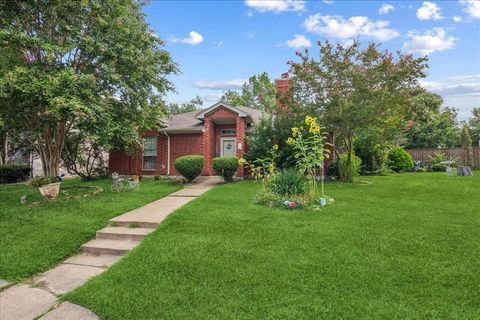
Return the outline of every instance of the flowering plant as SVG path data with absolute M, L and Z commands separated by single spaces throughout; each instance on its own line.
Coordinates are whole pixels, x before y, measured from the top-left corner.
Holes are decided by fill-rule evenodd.
M 277 170 L 275 162 L 278 157 L 278 146 L 276 143 L 269 152 L 267 156 L 263 158 L 260 158 L 250 162 L 243 158 L 239 159 L 239 165 L 250 169 L 251 174 L 256 180 L 260 180 L 263 184 L 264 190 L 266 190 L 272 177 L 275 175 Z
M 304 121 L 307 126 L 305 129 L 303 126 L 291 128 L 291 136 L 287 139 L 286 143 L 294 148 L 294 156 L 297 161 L 297 165 L 301 171 L 307 174 L 309 189 L 309 195 L 310 199 L 318 198 L 317 184 L 315 178 L 316 169 L 323 169 L 324 159 L 329 157 L 330 150 L 325 147 L 329 144 L 326 141 L 327 132 L 323 132 L 321 127 L 318 123 L 316 117 L 307 116 Z M 323 179 L 322 178 L 321 187 L 321 195 L 324 195 Z

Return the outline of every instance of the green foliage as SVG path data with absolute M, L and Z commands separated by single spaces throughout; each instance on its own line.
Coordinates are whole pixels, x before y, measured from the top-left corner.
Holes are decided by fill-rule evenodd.
M 250 77 L 248 81 L 242 86 L 241 93 L 235 91 L 229 90 L 222 95 L 221 101 L 232 106 L 245 106 L 255 108 L 269 112 L 275 111 L 276 106 L 277 90 L 274 82 L 269 78 L 268 73 L 264 72 L 260 74 Z
M 169 115 L 173 115 L 190 112 L 195 111 L 203 106 L 203 101 L 201 97 L 197 95 L 196 97 L 189 101 L 181 104 L 175 103 L 170 103 L 166 105 L 166 113 Z
M 343 147 L 347 153 L 352 154 L 354 150 L 353 142 L 357 136 L 373 127 L 382 129 L 375 136 L 386 135 L 390 132 L 400 133 L 404 128 L 405 116 L 409 111 L 411 94 L 419 88 L 418 78 L 426 77 L 427 57 L 413 58 L 409 54 L 392 53 L 387 50 L 380 49 L 379 44 L 373 43 L 363 46 L 356 40 L 351 44 L 341 44 L 333 45 L 328 42 L 319 43 L 319 58 L 312 56 L 309 52 L 318 52 L 313 50 L 298 53 L 300 62 L 290 62 L 290 71 L 293 75 L 292 84 L 293 101 L 303 107 L 308 108 L 316 108 L 315 112 L 325 125 L 328 132 L 334 132 L 339 147 Z M 349 174 L 355 170 L 350 167 L 345 178 L 349 181 L 353 180 Z M 348 165 L 355 165 L 349 161 Z
M 339 176 L 341 181 L 348 181 L 347 177 L 349 176 L 354 177 L 359 175 L 360 167 L 361 169 L 362 160 L 358 157 L 354 155 L 353 155 L 351 163 L 351 165 L 348 164 L 348 154 L 344 153 L 345 154 L 340 154 L 337 161 L 338 163 L 339 172 Z
M 32 187 L 40 187 L 44 185 L 50 184 L 56 182 L 57 182 L 54 176 L 35 176 L 34 179 L 33 177 L 29 183 Z
M 234 157 L 217 157 L 212 159 L 212 165 L 215 173 L 220 176 L 226 181 L 233 181 L 233 177 L 239 166 L 238 158 Z
M 339 169 L 338 160 L 334 160 L 329 163 L 327 170 L 327 175 L 331 177 L 335 177 L 338 178 L 339 176 Z
M 290 168 L 288 169 L 284 169 L 280 171 L 272 178 L 270 186 L 270 190 L 275 194 L 283 196 L 291 196 L 300 195 L 304 194 L 305 190 L 305 179 L 304 174 L 295 168 Z
M 190 182 L 192 181 L 201 174 L 204 164 L 204 157 L 197 155 L 187 155 L 177 158 L 175 161 L 175 168 L 177 172 L 178 172 Z
M 420 89 L 411 99 L 411 105 L 410 112 L 407 117 L 408 123 L 405 133 L 406 143 L 406 148 L 425 148 L 448 147 L 457 147 L 460 143 L 460 130 L 457 119 L 457 110 L 453 108 L 441 108 L 443 101 L 442 97 L 437 94 L 431 93 Z
M 433 155 L 429 156 L 429 161 L 428 159 L 427 164 L 430 170 L 436 172 L 446 171 L 447 166 L 446 164 L 442 164 L 441 162 L 450 161 L 455 161 L 456 159 L 448 157 L 445 153 L 444 153 L 440 151 L 433 153 Z
M 28 178 L 30 173 L 32 169 L 29 165 L 25 165 L 7 164 L 9 165 L 4 165 L 0 166 L 0 183 L 13 183 L 17 182 L 24 181 Z
M 0 101 L 2 112 L 1 117 L 9 122 L 10 127 L 22 128 L 31 145 L 48 165 L 44 167 L 46 175 L 57 175 L 65 137 L 73 128 L 89 132 L 101 145 L 121 150 L 138 148 L 143 131 L 158 125 L 163 113 L 161 100 L 166 93 L 174 88 L 167 76 L 177 73 L 177 68 L 169 53 L 163 50 L 163 42 L 150 28 L 145 20 L 141 2 L 124 0 L 104 1 L 0 1 L 0 43 L 8 58 L 0 66 Z
M 388 161 L 390 168 L 396 172 L 409 171 L 413 168 L 413 161 L 411 156 L 406 150 L 401 147 L 396 147 L 392 149 L 391 149 L 388 155 Z
M 470 120 L 469 121 L 469 126 L 472 138 L 472 145 L 476 146 L 480 146 L 480 107 L 477 107 L 472 109 L 472 116 Z

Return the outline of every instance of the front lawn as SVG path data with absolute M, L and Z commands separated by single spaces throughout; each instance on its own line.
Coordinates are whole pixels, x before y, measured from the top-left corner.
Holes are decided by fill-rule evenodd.
M 139 191 L 122 192 L 118 193 L 111 190 L 111 180 L 102 180 L 90 182 L 80 182 L 76 179 L 63 181 L 62 186 L 70 186 L 77 184 L 84 186 L 99 186 L 104 188 L 104 193 L 79 199 L 61 200 L 31 206 L 32 201 L 40 201 L 41 197 L 38 190 L 24 185 L 8 185 L 0 186 L 0 279 L 15 281 L 35 274 L 47 269 L 73 253 L 84 243 L 94 236 L 95 232 L 105 226 L 108 220 L 113 217 L 162 197 L 180 188 L 176 183 L 143 180 Z M 88 189 L 80 191 L 73 189 L 67 189 L 71 195 L 90 192 L 96 189 Z M 27 195 L 28 204 L 21 204 L 20 199 L 23 195 Z
M 369 183 L 343 184 L 327 184 L 328 195 L 335 197 L 337 203 L 318 212 L 287 211 L 262 207 L 251 202 L 259 187 L 252 181 L 219 186 L 180 209 L 168 219 L 135 250 L 100 276 L 67 295 L 67 299 L 86 306 L 105 319 L 401 319 L 478 319 L 480 315 L 480 174 L 477 170 L 474 177 L 447 177 L 445 173 L 402 174 L 383 177 L 360 177 Z

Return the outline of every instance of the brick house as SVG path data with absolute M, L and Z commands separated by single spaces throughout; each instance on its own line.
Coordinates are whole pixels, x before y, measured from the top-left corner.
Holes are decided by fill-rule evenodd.
M 186 155 L 202 155 L 205 160 L 205 164 L 202 175 L 213 175 L 212 158 L 220 156 L 231 156 L 242 157 L 248 148 L 244 138 L 253 130 L 253 126 L 262 116 L 262 111 L 244 106 L 230 106 L 221 102 L 219 102 L 206 109 L 175 115 L 166 120 L 164 127 L 148 131 L 144 135 L 144 149 L 136 155 L 132 156 L 116 151 L 109 152 L 109 171 L 127 175 L 178 175 L 174 166 L 175 161 L 178 157 Z M 240 168 L 236 176 L 243 176 L 243 172 Z

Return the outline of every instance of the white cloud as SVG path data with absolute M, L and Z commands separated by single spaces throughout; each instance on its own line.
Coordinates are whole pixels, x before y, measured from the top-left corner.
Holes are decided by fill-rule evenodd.
M 480 74 L 475 75 L 463 75 L 453 76 L 435 81 L 431 81 L 421 80 L 419 81 L 422 86 L 428 90 L 440 94 L 444 99 L 444 106 L 452 106 L 459 109 L 459 120 L 467 120 L 471 115 L 472 108 L 480 105 Z
M 371 21 L 367 16 L 355 16 L 351 17 L 347 20 L 340 16 L 334 16 L 317 14 L 308 17 L 304 22 L 303 26 L 309 31 L 317 34 L 321 34 L 331 38 L 351 38 L 361 36 L 371 37 L 378 40 L 385 41 L 395 38 L 399 36 L 399 32 L 394 29 L 389 28 L 390 22 L 381 20 L 377 21 Z
M 205 81 L 201 80 L 193 82 L 193 86 L 200 89 L 224 90 L 233 90 L 240 89 L 242 86 L 247 80 L 245 79 L 232 79 L 234 80 L 212 81 Z
M 250 32 L 246 34 L 246 36 L 248 39 L 252 39 L 255 38 L 256 34 L 255 32 Z
M 464 11 L 474 18 L 480 19 L 480 1 L 476 0 L 461 0 L 460 3 L 463 7 L 464 5 Z
M 452 17 L 453 21 L 459 23 L 457 22 L 461 22 L 463 21 L 462 17 L 458 16 L 454 16 Z
M 271 12 L 280 13 L 290 11 L 305 11 L 305 1 L 287 0 L 246 0 L 245 3 L 247 6 L 260 12 Z
M 218 102 L 222 98 L 223 94 L 223 92 L 215 92 L 213 93 L 207 94 L 202 96 L 202 99 L 204 103 L 207 107 L 211 104 Z
M 326 4 L 333 4 L 334 1 L 332 0 L 323 0 L 322 2 Z
M 295 34 L 293 39 L 289 40 L 287 40 L 284 44 L 289 47 L 292 48 L 310 47 L 311 45 L 311 41 L 303 35 L 301 34 Z
M 393 5 L 389 4 L 382 4 L 382 6 L 380 7 L 378 12 L 380 15 L 387 14 L 390 12 L 395 10 L 395 7 Z
M 424 34 L 420 34 L 414 31 L 409 31 L 408 36 L 411 42 L 404 43 L 404 47 L 411 53 L 419 53 L 423 55 L 427 55 L 436 51 L 442 51 L 455 48 L 455 43 L 458 39 L 452 36 L 448 36 L 443 28 L 434 28 L 431 30 L 427 30 Z
M 422 7 L 418 8 L 416 14 L 417 18 L 421 20 L 438 20 L 443 19 L 442 15 L 441 14 L 441 10 L 437 5 L 437 4 L 432 2 L 426 1 L 424 1 Z
M 171 36 L 169 40 L 170 42 L 175 43 L 182 43 L 192 45 L 192 46 L 200 44 L 204 39 L 202 35 L 194 31 L 191 31 L 188 38 L 180 39 L 176 38 L 175 36 Z

